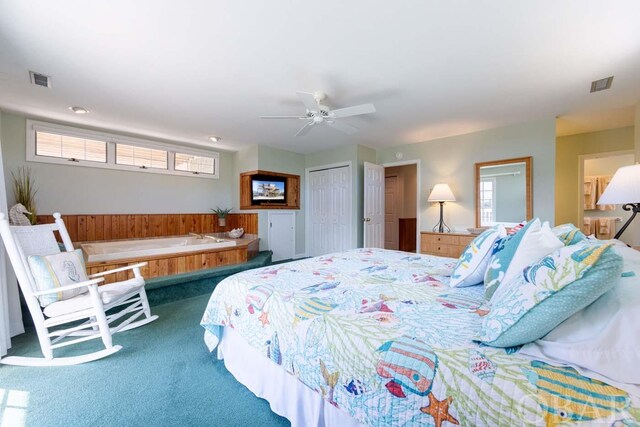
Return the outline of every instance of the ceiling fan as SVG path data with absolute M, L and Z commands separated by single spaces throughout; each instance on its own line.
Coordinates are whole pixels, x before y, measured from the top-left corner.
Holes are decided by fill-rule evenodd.
M 348 134 L 353 134 L 357 132 L 357 128 L 348 124 L 339 121 L 341 118 L 365 114 L 375 113 L 376 110 L 373 104 L 365 104 L 332 110 L 322 103 L 326 97 L 326 93 L 320 92 L 309 93 L 298 91 L 297 94 L 307 110 L 306 115 L 302 116 L 261 116 L 262 119 L 289 119 L 306 120 L 305 124 L 294 136 L 302 136 L 308 133 L 313 127 L 324 123 L 331 127 Z

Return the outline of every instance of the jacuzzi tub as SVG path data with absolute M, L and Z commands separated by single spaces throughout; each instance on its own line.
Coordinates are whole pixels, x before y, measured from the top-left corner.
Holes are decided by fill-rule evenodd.
M 82 244 L 81 247 L 85 255 L 87 263 L 128 259 L 135 258 L 152 257 L 156 255 L 162 255 L 194 252 L 236 246 L 236 241 L 220 238 L 210 235 L 205 235 L 204 239 L 190 236 L 128 240 Z

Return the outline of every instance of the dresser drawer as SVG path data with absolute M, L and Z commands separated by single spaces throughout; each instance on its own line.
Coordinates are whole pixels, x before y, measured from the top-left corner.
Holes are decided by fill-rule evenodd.
M 460 247 L 457 245 L 452 245 L 440 244 L 429 242 L 422 250 L 428 254 L 429 254 L 447 257 L 457 258 L 460 254 Z
M 453 245 L 459 245 L 459 237 L 455 235 L 437 234 L 426 234 L 422 236 L 427 239 L 428 242 L 436 244 Z

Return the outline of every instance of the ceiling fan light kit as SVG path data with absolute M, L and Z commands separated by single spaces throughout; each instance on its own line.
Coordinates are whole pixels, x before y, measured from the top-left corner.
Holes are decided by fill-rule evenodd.
M 325 124 L 337 130 L 347 134 L 354 134 L 359 130 L 355 127 L 337 120 L 342 118 L 366 114 L 371 114 L 377 112 L 373 104 L 364 104 L 332 110 L 327 106 L 321 103 L 327 98 L 324 92 L 317 92 L 311 93 L 298 91 L 297 95 L 307 110 L 305 116 L 262 116 L 261 119 L 289 119 L 304 120 L 308 122 L 295 134 L 296 137 L 305 135 L 315 126 Z

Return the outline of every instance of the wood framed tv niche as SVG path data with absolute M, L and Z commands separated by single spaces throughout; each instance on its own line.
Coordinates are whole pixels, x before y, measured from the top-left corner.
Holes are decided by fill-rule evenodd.
M 240 174 L 240 209 L 300 209 L 300 176 L 276 172 L 260 170 L 245 172 Z M 259 186 L 260 190 L 259 194 L 254 194 L 253 187 L 254 182 Z

